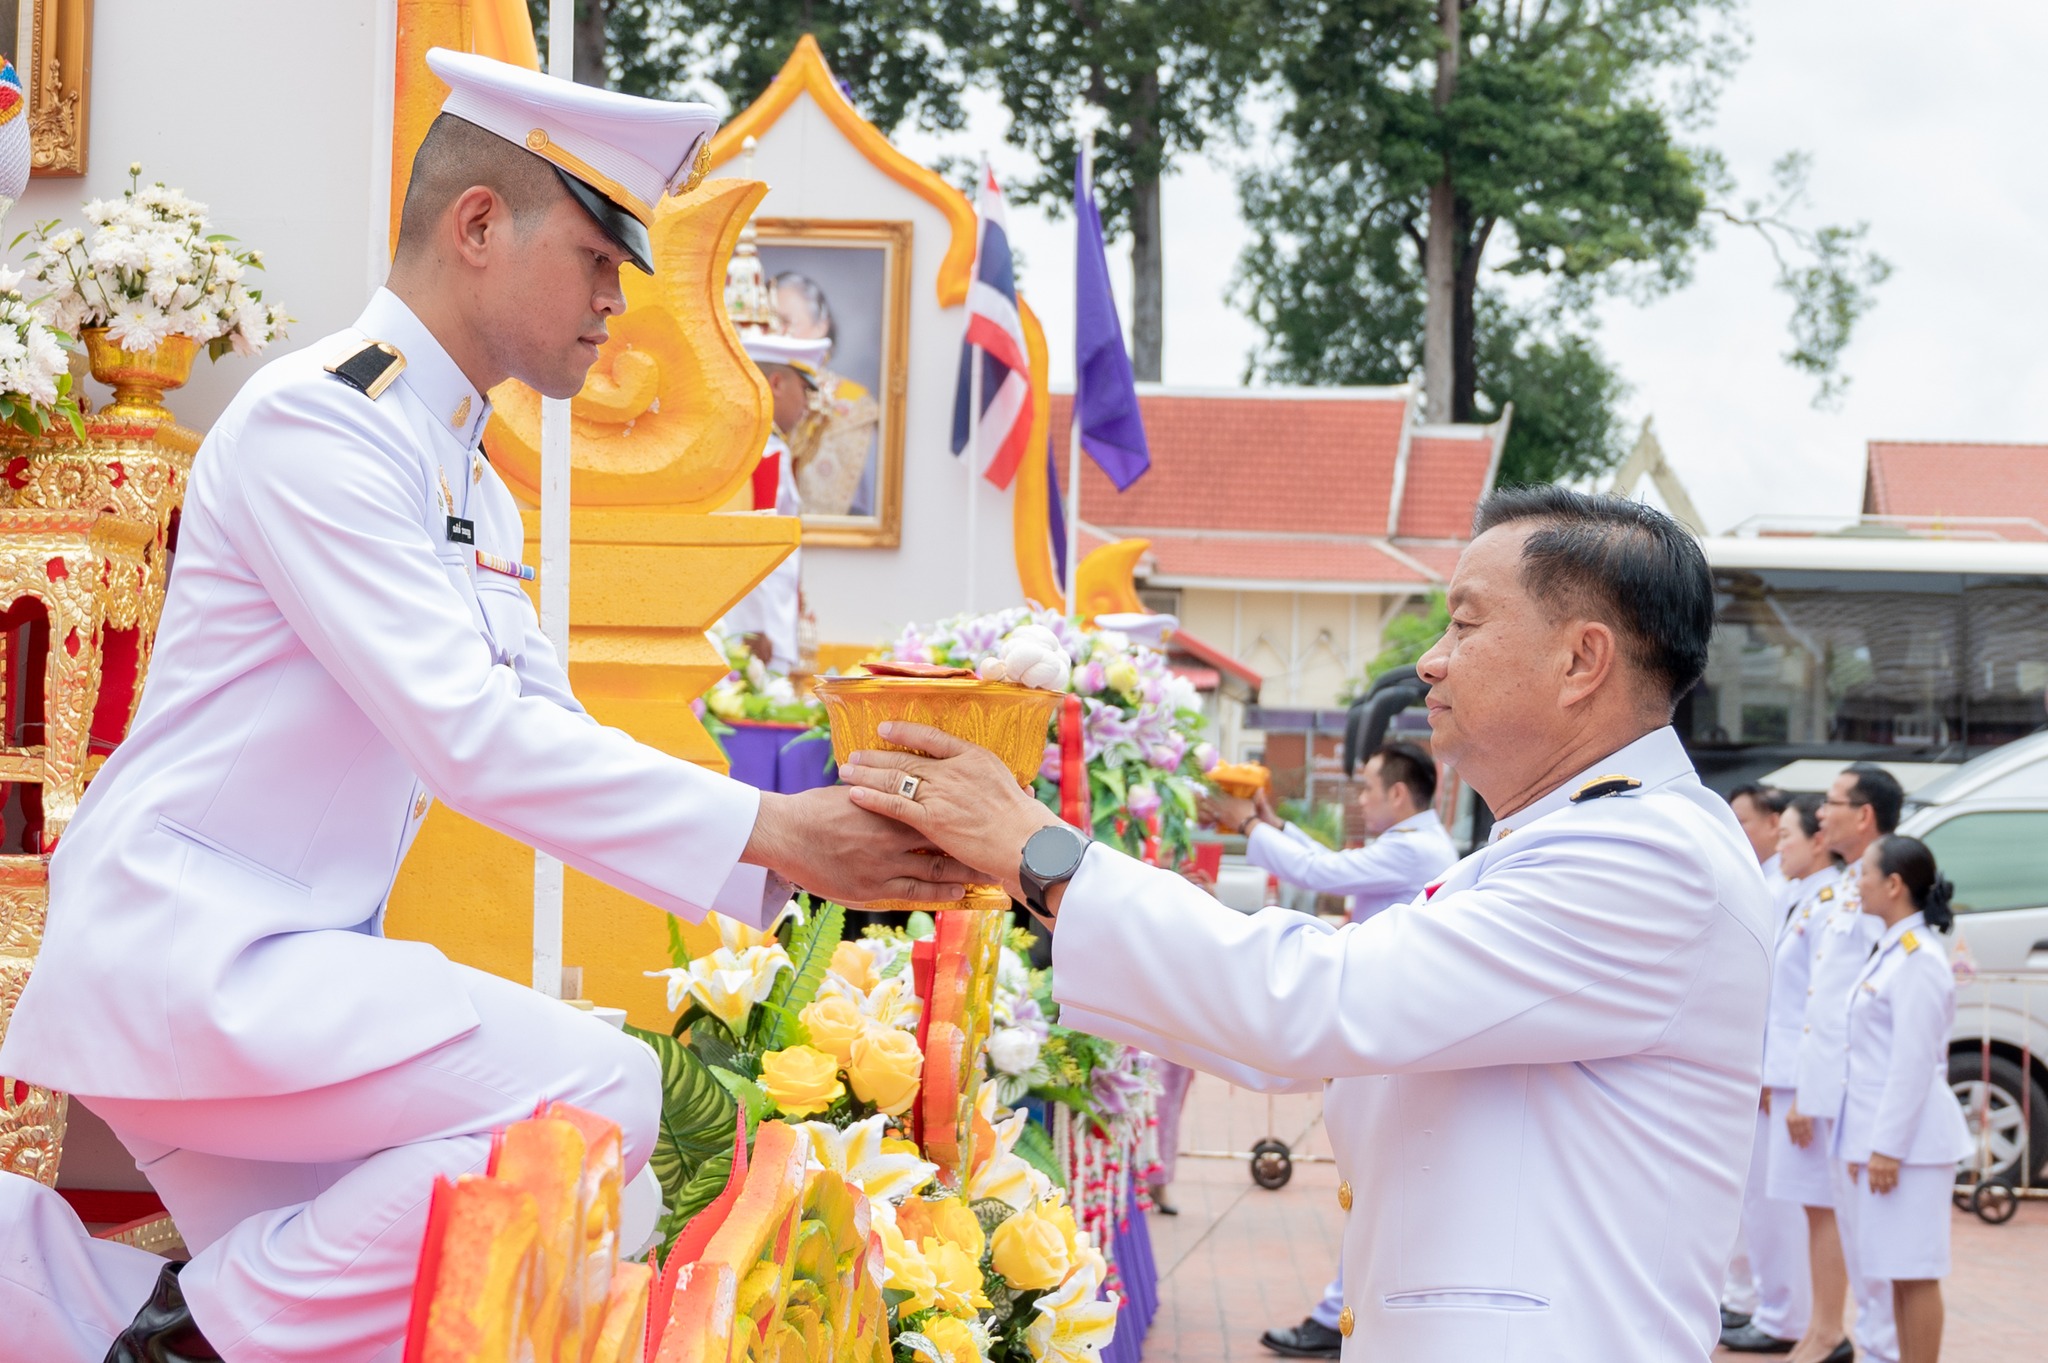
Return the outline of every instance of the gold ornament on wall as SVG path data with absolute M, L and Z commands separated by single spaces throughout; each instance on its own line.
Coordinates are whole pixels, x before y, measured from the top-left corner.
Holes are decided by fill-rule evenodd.
M 87 164 L 93 10 L 92 0 L 0 0 L 0 41 L 7 45 L 24 84 L 31 136 L 31 174 L 44 177 L 72 177 L 85 175 Z

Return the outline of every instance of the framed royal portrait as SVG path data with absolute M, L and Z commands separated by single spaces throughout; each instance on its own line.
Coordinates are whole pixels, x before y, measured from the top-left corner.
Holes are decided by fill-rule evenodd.
M 913 225 L 907 221 L 766 218 L 757 223 L 759 256 L 784 330 L 795 337 L 829 339 L 832 347 L 812 395 L 811 410 L 789 438 L 807 545 L 897 547 L 901 538 L 903 449 Z
M 29 118 L 31 141 L 31 175 L 45 177 L 81 177 L 87 170 L 92 0 L 0 0 L 0 38 L 22 81 L 24 100 L 15 115 Z

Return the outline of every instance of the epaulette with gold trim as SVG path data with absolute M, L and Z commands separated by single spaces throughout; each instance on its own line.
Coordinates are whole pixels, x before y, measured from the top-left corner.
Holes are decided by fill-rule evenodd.
M 1627 775 L 1607 775 L 1590 780 L 1582 785 L 1570 798 L 1572 803 L 1576 804 L 1620 794 L 1624 794 L 1641 788 L 1642 782 Z
M 1905 952 L 1910 954 L 1920 949 L 1921 943 L 1913 931 L 1909 930 L 1899 939 Z
M 325 366 L 326 371 L 375 400 L 384 393 L 406 368 L 406 360 L 399 350 L 387 342 L 373 341 L 346 357 Z

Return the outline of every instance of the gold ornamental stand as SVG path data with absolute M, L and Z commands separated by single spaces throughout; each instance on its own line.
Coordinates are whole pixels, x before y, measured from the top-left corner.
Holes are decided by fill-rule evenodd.
M 38 436 L 0 435 L 0 782 L 24 785 L 21 826 L 7 828 L 8 854 L 0 854 L 0 1038 L 33 966 L 47 913 L 47 857 L 73 816 L 87 783 L 127 730 L 140 695 L 164 601 L 177 518 L 200 435 L 178 425 L 162 401 L 165 390 L 183 385 L 196 355 L 196 342 L 174 337 L 156 352 L 128 353 L 90 329 L 84 335 L 94 376 L 114 389 L 114 401 L 86 419 L 83 437 L 62 423 Z M 0 1169 L 54 1185 L 66 1126 L 66 1095 L 0 1076 Z M 168 1243 L 168 1225 L 151 1230 L 154 1242 Z

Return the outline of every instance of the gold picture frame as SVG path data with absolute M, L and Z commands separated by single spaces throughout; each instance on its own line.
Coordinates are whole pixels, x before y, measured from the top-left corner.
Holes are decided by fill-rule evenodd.
M 795 473 L 804 502 L 804 545 L 896 548 L 900 545 L 913 224 L 909 221 L 766 218 L 756 222 L 758 251 L 786 328 L 795 335 L 831 334 L 834 347 L 819 378 L 818 406 L 791 437 Z
M 31 175 L 38 177 L 77 177 L 86 174 L 90 99 L 92 0 L 0 0 L 0 29 L 23 84 L 31 137 Z

